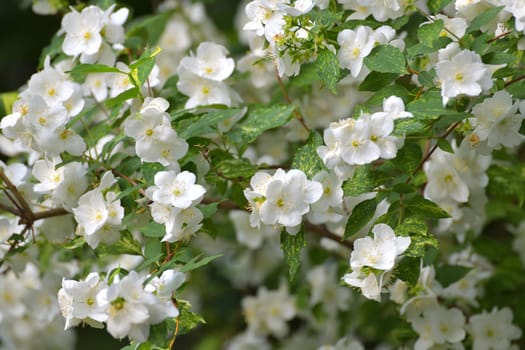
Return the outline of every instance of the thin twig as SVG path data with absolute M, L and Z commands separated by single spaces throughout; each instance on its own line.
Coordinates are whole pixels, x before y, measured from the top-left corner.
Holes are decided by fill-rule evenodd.
M 0 179 L 4 182 L 8 189 L 15 197 L 18 203 L 22 208 L 25 214 L 30 215 L 32 215 L 32 211 L 27 202 L 23 197 L 16 187 L 9 179 L 5 174 L 3 169 L 1 167 L 0 169 Z
M 287 103 L 291 105 L 293 104 L 291 99 L 287 92 L 283 82 L 281 78 L 278 73 L 277 68 L 276 70 L 276 77 L 284 97 Z M 306 124 L 303 117 L 301 115 L 295 108 L 293 112 L 295 118 L 298 120 L 305 129 L 305 130 L 309 132 L 310 130 L 308 126 Z
M 525 79 L 525 75 L 521 75 L 523 76 L 520 76 L 509 81 L 504 84 L 504 87 L 508 87 L 510 85 L 520 81 L 524 79 Z
M 414 170 L 406 181 L 407 185 L 411 181 L 416 173 L 422 168 L 424 164 L 432 155 L 435 152 L 439 145 L 436 143 L 419 164 L 417 168 Z M 451 125 L 448 129 L 443 135 L 438 138 L 443 139 L 444 139 L 455 129 L 460 125 L 462 121 L 457 121 L 457 122 Z

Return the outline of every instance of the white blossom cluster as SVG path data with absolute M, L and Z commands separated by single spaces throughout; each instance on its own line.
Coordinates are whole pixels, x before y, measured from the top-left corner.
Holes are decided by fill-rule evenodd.
M 268 290 L 264 287 L 259 289 L 256 296 L 250 296 L 243 299 L 242 304 L 243 311 L 248 327 L 248 331 L 256 334 L 263 335 L 270 334 L 277 337 L 284 337 L 288 332 L 287 322 L 296 316 L 297 312 L 294 296 L 290 295 L 286 286 L 282 285 L 278 290 Z
M 323 186 L 317 181 L 308 180 L 306 176 L 302 171 L 295 169 L 286 172 L 279 168 L 273 175 L 263 172 L 258 172 L 251 178 L 250 182 L 251 188 L 245 189 L 244 194 L 251 207 L 250 223 L 252 227 L 259 227 L 262 225 L 275 225 L 285 228 L 287 232 L 294 235 L 299 231 L 303 215 L 310 211 L 310 205 L 318 201 L 323 192 Z
M 412 325 L 413 329 L 418 333 L 419 337 L 414 345 L 414 349 L 421 350 L 431 349 L 437 346 L 445 346 L 453 348 L 464 349 L 462 342 L 470 335 L 475 349 L 512 349 L 511 342 L 521 336 L 521 330 L 512 323 L 513 314 L 509 308 L 493 309 L 491 313 L 484 311 L 479 314 L 474 314 L 467 320 L 462 310 L 456 307 L 447 307 L 439 300 L 454 300 L 461 301 L 460 305 L 467 305 L 478 307 L 477 301 L 482 293 L 481 284 L 491 276 L 493 268 L 483 257 L 473 253 L 471 248 L 450 256 L 449 262 L 457 266 L 463 266 L 472 268 L 464 277 L 444 288 L 436 279 L 436 273 L 433 265 L 422 267 L 418 282 L 417 288 L 408 290 L 406 282 L 398 280 L 390 287 L 392 300 L 401 305 L 400 311 Z
M 117 276 L 110 282 L 97 273 L 93 272 L 80 281 L 63 279 L 61 288 L 58 293 L 58 298 L 62 315 L 66 320 L 65 329 L 84 323 L 95 325 L 106 323 L 108 332 L 115 338 L 120 339 L 127 337 L 138 342 L 145 342 L 149 337 L 150 325 L 159 323 L 168 318 L 174 318 L 179 315 L 179 311 L 172 301 L 174 291 L 185 282 L 185 274 L 171 270 L 166 270 L 159 277 L 155 277 L 145 284 L 149 276 L 142 276 L 133 271 L 121 279 Z
M 403 146 L 404 138 L 392 135 L 394 128 L 394 119 L 413 117 L 411 113 L 405 111 L 404 102 L 396 96 L 391 96 L 383 102 L 383 111 L 371 114 L 363 113 L 357 119 L 349 118 L 330 124 L 323 134 L 325 145 L 318 147 L 317 151 L 327 168 L 332 169 L 342 181 L 352 176 L 356 166 L 370 163 L 381 158 L 386 159 L 396 158 L 397 150 Z
M 154 221 L 165 226 L 165 234 L 161 241 L 173 242 L 178 241 L 187 240 L 200 229 L 203 217 L 202 213 L 196 206 L 201 200 L 206 190 L 203 186 L 195 183 L 196 179 L 195 175 L 188 171 L 176 172 L 172 170 L 168 171 L 160 171 L 155 174 L 154 181 L 155 185 L 150 187 L 146 191 L 147 197 L 152 200 L 150 207 L 152 216 Z
M 403 254 L 408 248 L 411 241 L 410 237 L 406 237 L 396 236 L 392 228 L 385 224 L 376 224 L 372 229 L 375 238 L 367 237 L 357 239 L 354 243 L 354 249 L 351 254 L 350 261 L 351 273 L 347 273 L 343 277 L 344 282 L 354 287 L 360 288 L 362 293 L 366 298 L 380 301 L 383 285 L 388 281 L 388 273 L 395 267 L 399 255 Z
M 405 45 L 403 40 L 395 38 L 396 32 L 392 27 L 385 25 L 380 27 L 375 30 L 367 26 L 360 25 L 353 29 L 345 29 L 338 33 L 337 40 L 340 47 L 338 53 L 338 57 L 341 67 L 349 69 L 351 74 L 355 78 L 365 77 L 369 72 L 368 68 L 364 65 L 364 58 L 370 54 L 373 48 L 379 45 L 388 44 L 403 50 Z
M 237 96 L 224 82 L 233 72 L 235 67 L 235 63 L 233 59 L 226 56 L 228 52 L 224 46 L 211 42 L 202 42 L 197 49 L 196 56 L 185 57 L 180 61 L 178 69 L 179 79 L 177 83 L 178 90 L 189 97 L 184 108 L 191 108 L 202 105 L 220 104 L 231 106 L 236 102 Z
M 114 244 L 120 237 L 120 232 L 123 228 L 122 224 L 122 220 L 124 216 L 124 210 L 117 193 L 109 189 L 115 184 L 116 180 L 111 172 L 107 172 L 103 176 L 98 187 L 83 194 L 78 200 L 78 207 L 72 209 L 75 219 L 78 224 L 77 229 L 77 235 L 83 236 L 90 247 L 95 248 L 102 242 L 108 244 Z
M 57 287 L 60 283 L 61 274 L 77 269 L 73 265 L 67 266 L 53 260 L 51 266 L 55 269 L 42 276 L 37 265 L 32 262 L 25 264 L 21 270 L 3 271 L 0 280 L 0 336 L 2 340 L 2 348 L 7 350 L 41 348 L 45 349 L 60 348 L 73 348 L 76 336 L 72 331 L 63 332 L 63 320 L 60 314 L 60 310 L 56 301 L 56 293 Z
M 154 98 L 147 97 L 138 112 L 127 118 L 124 123 L 124 133 L 135 140 L 135 152 L 143 162 L 157 162 L 173 170 L 179 171 L 179 165 L 177 161 L 185 155 L 188 149 L 188 145 L 185 141 L 178 137 L 176 131 L 172 128 L 167 110 L 169 106 L 169 102 L 165 99 L 160 97 Z
M 443 104 L 446 105 L 449 99 L 461 95 L 474 96 L 478 96 L 483 92 L 488 91 L 492 86 L 492 71 L 489 65 L 483 63 L 480 56 L 475 52 L 467 50 L 461 50 L 458 44 L 453 42 L 446 47 L 438 51 L 439 60 L 435 67 L 438 80 L 441 86 L 441 92 Z

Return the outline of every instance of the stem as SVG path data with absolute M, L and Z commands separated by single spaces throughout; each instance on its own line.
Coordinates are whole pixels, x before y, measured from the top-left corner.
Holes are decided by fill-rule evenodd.
M 422 168 L 424 163 L 429 159 L 436 150 L 438 148 L 438 144 L 436 143 L 419 164 L 418 166 L 412 173 L 406 181 L 407 184 L 410 183 L 416 173 Z M 439 137 L 443 139 L 447 137 L 450 133 L 460 125 L 462 121 L 457 121 L 449 127 L 449 128 L 443 135 Z
M 287 103 L 291 105 L 293 104 L 290 97 L 287 92 L 283 82 L 276 69 L 276 76 L 280 87 L 284 97 Z M 294 110 L 293 113 L 295 117 L 301 124 L 305 129 L 306 131 L 310 132 L 310 130 L 306 124 L 303 117 L 301 115 L 297 110 Z
M 21 213 L 28 215 L 28 218 L 32 218 L 32 211 L 28 204 L 21 194 L 14 185 L 5 174 L 3 169 L 0 168 L 0 178 L 5 184 L 6 185 L 8 190 L 14 195 L 23 212 Z M 13 204 L 18 204 L 13 201 Z
M 521 75 L 523 76 L 520 76 L 509 81 L 504 84 L 504 87 L 508 87 L 510 85 L 520 81 L 524 79 L 525 79 L 525 75 Z

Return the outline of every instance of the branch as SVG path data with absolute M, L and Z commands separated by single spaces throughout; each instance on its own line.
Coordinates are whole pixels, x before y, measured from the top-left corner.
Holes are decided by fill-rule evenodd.
M 29 218 L 33 217 L 32 216 L 32 211 L 28 204 L 16 187 L 9 179 L 5 174 L 3 168 L 0 168 L 0 178 L 5 184 L 8 190 L 15 196 L 17 204 L 13 200 L 13 204 L 17 205 L 18 204 L 20 205 L 23 212 L 19 214 L 25 215 L 24 214 L 30 215 L 27 217 Z

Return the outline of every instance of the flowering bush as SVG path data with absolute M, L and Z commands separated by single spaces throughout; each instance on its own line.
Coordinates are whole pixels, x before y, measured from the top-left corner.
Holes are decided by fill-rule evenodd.
M 426 1 L 330 0 L 244 0 L 236 16 L 237 39 L 227 40 L 213 25 L 200 2 L 165 0 L 150 17 L 132 19 L 129 10 L 109 0 L 78 2 L 70 8 L 66 1 L 32 0 L 35 13 L 63 15 L 60 29 L 44 52 L 40 68 L 18 92 L 2 94 L 1 149 L 9 161 L 0 165 L 0 348 L 5 349 L 74 349 L 74 326 L 103 327 L 112 337 L 129 342 L 123 349 L 176 349 L 180 336 L 200 330 L 199 349 L 481 349 L 519 349 L 524 319 L 525 302 L 520 293 L 525 285 L 525 125 L 525 6 L 522 0 L 430 0 Z

